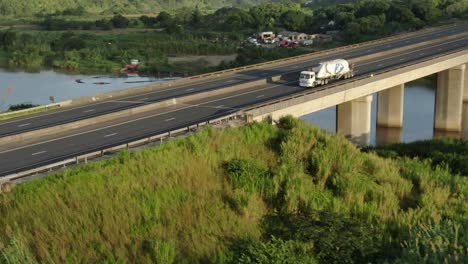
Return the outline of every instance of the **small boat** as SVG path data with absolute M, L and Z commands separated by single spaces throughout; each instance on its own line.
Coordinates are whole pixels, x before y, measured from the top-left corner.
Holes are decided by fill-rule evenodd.
M 76 79 L 75 82 L 80 83 L 84 83 L 82 79 Z

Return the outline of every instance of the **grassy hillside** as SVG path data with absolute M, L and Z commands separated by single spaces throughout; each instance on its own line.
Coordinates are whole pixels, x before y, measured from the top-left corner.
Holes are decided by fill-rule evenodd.
M 19 186 L 12 193 L 0 195 L 0 263 L 221 263 L 444 263 L 467 263 L 468 231 L 468 181 L 466 176 L 450 174 L 449 168 L 434 166 L 428 161 L 406 158 L 387 159 L 360 150 L 343 138 L 325 133 L 296 119 L 284 118 L 277 127 L 261 123 L 239 128 L 216 131 L 209 129 L 191 137 L 133 153 L 125 152 L 113 159 L 90 164 Z

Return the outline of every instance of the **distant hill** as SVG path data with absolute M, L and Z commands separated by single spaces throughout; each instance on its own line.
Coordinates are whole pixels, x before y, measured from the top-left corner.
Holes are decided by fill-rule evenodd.
M 55 13 L 64 11 L 71 13 L 78 10 L 95 13 L 111 13 L 115 12 L 124 13 L 144 13 L 157 12 L 161 10 L 168 10 L 183 7 L 193 7 L 197 6 L 201 8 L 209 7 L 212 8 L 220 8 L 226 6 L 230 6 L 244 4 L 257 4 L 265 2 L 277 2 L 279 1 L 257 0 L 169 0 L 33 0 L 0 0 L 0 15 L 29 15 Z M 301 2 L 300 0 L 290 2 Z

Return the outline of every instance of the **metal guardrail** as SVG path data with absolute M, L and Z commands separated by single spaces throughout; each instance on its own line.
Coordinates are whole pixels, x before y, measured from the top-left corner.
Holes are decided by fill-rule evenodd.
M 177 136 L 183 135 L 200 128 L 221 123 L 232 120 L 239 119 L 243 119 L 243 117 L 237 113 L 233 113 L 228 115 L 201 122 L 189 124 L 167 132 L 152 135 L 148 135 L 123 144 L 121 143 L 104 147 L 98 150 L 94 150 L 87 153 L 83 153 L 70 158 L 67 158 L 61 161 L 30 169 L 4 176 L 0 176 L 0 194 L 2 191 L 2 185 L 9 182 L 22 178 L 32 176 L 43 173 L 51 172 L 58 169 L 65 168 L 68 166 L 81 164 L 85 163 L 89 160 L 105 156 L 106 155 L 115 153 L 126 148 L 130 149 L 154 143 L 163 143 Z

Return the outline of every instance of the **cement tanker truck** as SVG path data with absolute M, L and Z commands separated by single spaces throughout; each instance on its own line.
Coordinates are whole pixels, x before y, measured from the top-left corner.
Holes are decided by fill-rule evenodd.
M 354 75 L 353 69 L 346 60 L 342 59 L 333 60 L 320 63 L 317 72 L 315 72 L 311 69 L 307 71 L 300 72 L 299 85 L 303 87 L 314 87 L 320 85 L 328 84 L 328 82 L 332 80 L 345 79 L 353 77 Z

